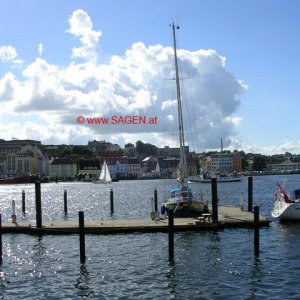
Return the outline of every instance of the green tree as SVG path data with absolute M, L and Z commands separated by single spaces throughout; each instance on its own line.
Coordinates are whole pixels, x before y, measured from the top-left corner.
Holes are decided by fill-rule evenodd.
M 266 156 L 260 154 L 256 154 L 255 156 L 254 154 L 253 163 L 253 169 L 256 171 L 262 171 L 266 168 L 266 164 L 267 160 Z
M 138 140 L 136 143 L 136 150 L 139 155 L 141 154 L 150 155 L 156 155 L 157 151 L 158 148 L 154 145 L 147 143 L 143 143 L 142 141 Z

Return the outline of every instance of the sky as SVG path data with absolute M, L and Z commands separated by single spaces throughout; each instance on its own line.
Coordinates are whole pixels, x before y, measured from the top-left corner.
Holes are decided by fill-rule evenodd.
M 134 143 L 138 140 L 160 146 L 177 146 L 177 109 L 174 76 L 174 59 L 171 23 L 180 27 L 176 32 L 176 36 L 186 142 L 192 150 L 199 152 L 220 149 L 221 137 L 225 149 L 270 155 L 284 153 L 300 154 L 300 138 L 297 125 L 300 89 L 300 26 L 299 22 L 300 1 L 294 0 L 187 0 L 183 1 L 173 0 L 83 0 L 43 0 L 0 0 L 0 139 L 9 140 L 13 138 L 39 140 L 44 144 L 86 144 L 92 140 L 104 140 L 124 146 L 128 142 Z M 103 118 L 111 124 L 88 124 L 88 118 Z

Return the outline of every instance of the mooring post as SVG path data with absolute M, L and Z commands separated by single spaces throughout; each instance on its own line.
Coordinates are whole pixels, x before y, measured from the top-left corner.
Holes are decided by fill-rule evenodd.
M 157 196 L 157 190 L 155 187 L 154 194 L 154 210 L 157 217 L 158 211 Z
M 68 214 L 67 201 L 67 190 L 64 190 L 64 214 L 67 215 Z
M 113 193 L 113 189 L 110 189 L 110 210 L 112 215 L 114 212 L 114 206 Z
M 12 200 L 12 213 L 11 217 L 12 219 L 12 223 L 16 223 L 16 219 L 15 208 L 15 200 Z
M 217 186 L 217 179 L 215 178 L 211 178 L 211 185 L 212 203 L 212 222 L 218 222 L 218 203 Z
M 253 178 L 254 177 L 250 176 L 248 178 L 248 212 L 252 212 L 253 210 Z
M 0 263 L 2 266 L 2 253 L 3 255 L 2 246 L 2 217 L 0 213 Z
M 174 217 L 173 210 L 171 209 L 169 209 L 168 214 L 168 231 L 169 249 L 169 262 L 174 262 Z
M 79 211 L 79 228 L 80 246 L 80 261 L 81 263 L 85 263 L 86 258 L 85 251 L 85 237 L 84 220 L 84 213 L 83 211 Z
M 25 214 L 25 190 L 22 190 L 22 212 L 24 216 Z
M 255 256 L 259 256 L 259 206 L 254 206 L 254 250 Z
M 38 228 L 42 228 L 42 215 L 41 198 L 41 183 L 39 182 L 35 182 L 35 192 L 36 210 L 36 227 Z

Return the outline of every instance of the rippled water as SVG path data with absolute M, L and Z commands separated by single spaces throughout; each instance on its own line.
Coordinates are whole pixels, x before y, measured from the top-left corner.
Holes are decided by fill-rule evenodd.
M 14 234 L 3 234 L 3 264 L 0 270 L 0 299 L 7 299 L 174 299 L 300 299 L 300 289 L 298 277 L 300 269 L 300 224 L 282 224 L 273 221 L 270 227 L 260 229 L 260 256 L 256 259 L 253 254 L 253 231 L 249 229 L 234 229 L 215 232 L 175 233 L 175 265 L 168 264 L 168 248 L 167 235 L 163 233 L 86 236 L 86 248 L 87 262 L 82 265 L 79 258 L 79 239 L 77 235 L 59 236 L 37 236 Z M 131 181 L 115 183 L 109 186 L 105 186 L 86 183 L 74 183 L 42 184 L 42 196 L 43 220 L 63 219 L 63 190 L 68 190 L 69 210 L 68 219 L 78 218 L 78 210 L 85 210 L 85 219 L 114 218 L 149 218 L 151 206 L 150 202 L 155 186 L 158 190 L 159 202 L 163 199 L 162 192 L 173 185 L 174 181 Z M 21 193 L 23 188 L 26 192 L 26 218 L 35 219 L 34 185 L 15 185 L 13 186 L 0 186 L 0 200 L 2 219 L 9 222 L 11 213 L 11 201 L 15 199 L 17 206 L 17 220 L 21 219 Z M 272 204 L 276 181 L 284 184 L 285 178 L 281 176 L 266 177 L 254 177 L 254 203 L 260 205 L 260 213 L 269 217 Z M 240 183 L 218 184 L 218 191 L 221 204 L 232 204 L 239 207 L 242 191 L 247 207 L 247 180 Z M 111 217 L 109 210 L 109 191 L 111 186 L 114 190 L 115 212 Z M 289 176 L 286 186 L 293 188 L 300 187 L 300 176 Z M 206 193 L 210 198 L 210 184 L 192 184 L 194 190 L 207 189 Z

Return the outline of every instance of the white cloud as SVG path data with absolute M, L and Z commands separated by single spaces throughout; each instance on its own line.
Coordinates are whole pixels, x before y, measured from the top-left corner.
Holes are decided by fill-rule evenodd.
M 15 132 L 20 132 L 21 138 L 26 137 L 30 138 L 37 137 L 44 142 L 58 143 L 62 140 L 66 143 L 74 143 L 80 139 L 83 143 L 92 138 L 101 139 L 106 135 L 117 140 L 123 141 L 141 136 L 156 144 L 167 142 L 175 144 L 176 139 L 166 137 L 168 132 L 173 138 L 178 129 L 176 125 L 177 115 L 176 100 L 169 100 L 175 98 L 174 80 L 168 80 L 174 78 L 173 48 L 160 45 L 147 46 L 141 42 L 135 43 L 120 56 L 114 55 L 104 63 L 97 63 L 97 48 L 101 31 L 94 31 L 91 19 L 84 10 L 75 10 L 69 19 L 70 28 L 66 31 L 80 39 L 81 47 L 72 49 L 72 58 L 85 58 L 84 62 L 73 61 L 62 66 L 54 65 L 39 57 L 22 69 L 23 78 L 17 80 L 12 73 L 5 74 L 0 80 L 0 102 L 6 115 L 37 116 L 46 122 L 42 125 L 35 123 L 25 123 L 17 129 L 16 124 L 2 124 L 2 128 L 8 127 L 7 135 L 15 135 Z M 197 138 L 198 150 L 212 148 L 218 145 L 221 137 L 225 139 L 234 135 L 241 118 L 232 116 L 240 104 L 239 97 L 246 87 L 226 69 L 226 59 L 213 50 L 202 50 L 192 51 L 178 48 L 178 55 L 181 77 L 187 79 L 181 80 L 185 122 L 184 127 L 187 132 L 187 142 L 191 145 Z M 85 117 L 104 117 L 134 115 L 157 117 L 158 125 L 79 125 L 75 121 L 79 114 Z M 1 56 L 11 60 L 17 59 L 17 52 L 11 47 Z M 43 46 L 40 42 L 38 48 L 40 57 L 43 51 Z M 59 130 L 64 125 L 63 133 Z
M 18 66 L 22 64 L 23 62 L 22 60 L 18 58 L 18 56 L 17 52 L 15 48 L 9 45 L 3 45 L 5 46 L 0 46 L 0 61 L 4 63 L 11 63 L 15 66 Z
M 40 43 L 38 45 L 38 50 L 39 56 L 42 56 L 43 50 L 43 45 L 44 44 Z
M 80 41 L 82 45 L 81 47 L 73 48 L 72 51 L 72 58 L 82 58 L 95 61 L 97 60 L 97 47 L 99 39 L 102 35 L 101 31 L 97 31 L 93 30 L 93 24 L 91 19 L 85 11 L 79 9 L 74 11 L 69 19 L 70 28 L 66 31 L 73 35 L 80 38 Z
M 164 110 L 171 107 L 176 107 L 177 103 L 177 102 L 176 98 L 175 100 L 171 100 L 163 101 L 162 104 L 161 109 Z

